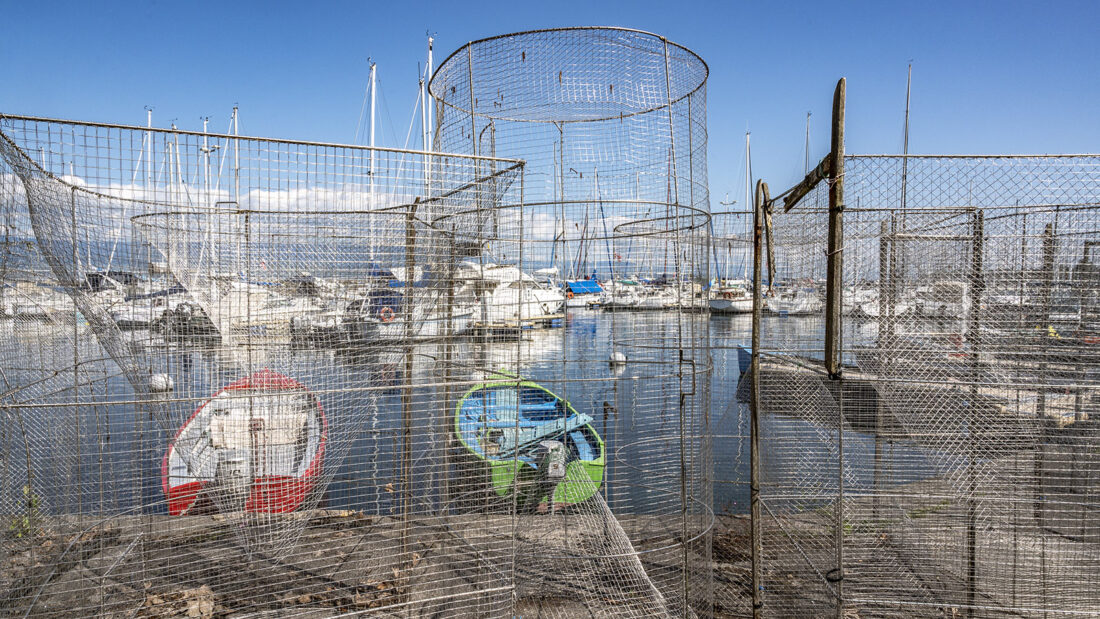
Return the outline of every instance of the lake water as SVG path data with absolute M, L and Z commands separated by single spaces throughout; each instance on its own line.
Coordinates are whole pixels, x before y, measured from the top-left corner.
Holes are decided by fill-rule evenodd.
M 516 341 L 458 341 L 449 349 L 441 343 L 423 343 L 411 349 L 414 390 L 405 398 L 405 350 L 368 356 L 321 348 L 287 348 L 253 360 L 254 367 L 269 366 L 304 383 L 319 397 L 330 423 L 331 441 L 325 469 L 334 476 L 321 502 L 327 507 L 385 514 L 398 510 L 406 425 L 409 430 L 411 484 L 423 508 L 433 511 L 466 491 L 471 479 L 454 463 L 462 457 L 447 441 L 455 403 L 469 387 L 499 371 L 538 381 L 590 416 L 606 444 L 608 461 L 603 492 L 612 509 L 667 514 L 678 510 L 680 486 L 680 392 L 689 390 L 678 377 L 677 349 L 645 344 L 674 341 L 678 334 L 675 313 L 617 313 L 570 309 L 564 327 L 529 331 Z M 176 390 L 156 402 L 134 406 L 131 386 L 111 361 L 87 361 L 103 354 L 86 326 L 0 320 L 0 354 L 5 355 L 4 389 L 34 383 L 7 396 L 9 404 L 0 442 L 5 501 L 16 501 L 25 482 L 29 448 L 33 483 L 46 511 L 112 513 L 135 509 L 165 513 L 161 468 L 165 450 L 179 427 L 206 398 L 239 376 L 217 353 L 171 344 L 140 330 L 127 335 L 140 363 L 174 377 Z M 699 409 L 706 393 L 697 385 L 686 412 L 687 487 L 694 500 L 711 502 L 719 512 L 740 513 L 748 511 L 748 408 L 736 395 L 738 380 L 737 346 L 749 344 L 752 319 L 747 315 L 693 315 L 685 319 L 709 327 L 712 364 L 709 415 Z M 798 419 L 764 417 L 762 434 L 807 446 L 801 459 L 764 455 L 765 481 L 798 478 L 811 470 L 819 472 L 824 484 L 835 477 L 836 460 L 828 455 L 835 434 Z M 820 340 L 821 318 L 765 316 L 764 333 L 769 342 Z M 874 437 L 850 431 L 844 437 L 852 471 L 869 471 Z M 884 455 L 887 464 L 933 470 L 929 454 L 912 445 L 889 445 Z M 870 485 L 869 475 L 853 472 L 845 483 L 855 492 Z M 626 366 L 612 369 L 607 361 L 615 349 L 628 355 Z M 853 321 L 848 338 L 874 337 Z M 74 349 L 83 362 L 80 373 L 72 372 Z M 712 498 L 703 482 L 710 475 L 714 481 Z

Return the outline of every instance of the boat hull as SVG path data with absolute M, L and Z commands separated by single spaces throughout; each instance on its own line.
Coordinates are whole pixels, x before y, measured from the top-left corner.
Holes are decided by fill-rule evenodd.
M 285 513 L 297 510 L 315 490 L 321 476 L 327 439 L 327 420 L 318 399 L 297 381 L 271 370 L 262 370 L 228 385 L 201 405 L 181 428 L 171 442 L 162 462 L 162 484 L 170 515 L 192 514 L 209 504 L 218 502 L 213 495 L 236 497 L 242 511 L 257 513 Z M 226 484 L 224 471 L 230 470 L 229 461 L 235 464 L 239 485 Z
M 516 487 L 526 503 L 568 505 L 581 503 L 596 493 L 602 484 L 605 462 L 605 447 L 602 439 L 590 423 L 579 423 L 588 418 L 579 414 L 569 404 L 537 383 L 513 380 L 488 382 L 473 387 L 460 400 L 456 408 L 454 432 L 472 460 L 486 467 L 492 491 L 500 497 L 508 496 Z M 491 439 L 485 439 L 484 430 L 490 426 L 506 430 L 512 422 L 518 427 L 530 424 L 535 417 L 526 413 L 527 402 L 535 402 L 543 411 L 552 410 L 547 416 L 537 420 L 546 423 L 562 421 L 562 427 L 545 436 L 530 434 L 531 440 L 524 446 L 519 446 L 507 453 L 493 453 Z M 569 453 L 564 480 L 551 490 L 542 487 L 535 454 L 541 439 L 563 440 Z M 519 421 L 488 420 L 505 410 L 496 396 L 497 392 L 515 394 L 511 410 L 519 409 Z
M 753 308 L 753 302 L 751 298 L 745 299 L 735 299 L 718 298 L 709 300 L 709 307 L 711 312 L 716 313 L 751 313 Z

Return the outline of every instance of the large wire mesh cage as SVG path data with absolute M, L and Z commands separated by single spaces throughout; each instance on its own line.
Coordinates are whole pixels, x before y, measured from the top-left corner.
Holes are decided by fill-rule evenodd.
M 4 231 L 0 449 L 0 580 L 0 614 L 15 616 L 205 616 L 256 613 L 356 612 L 506 614 L 511 605 L 514 510 L 502 508 L 488 472 L 451 466 L 455 414 L 446 395 L 469 379 L 441 370 L 440 360 L 460 358 L 477 343 L 458 338 L 472 331 L 479 280 L 462 278 L 463 260 L 479 252 L 488 238 L 458 237 L 438 222 L 463 222 L 470 211 L 520 202 L 523 165 L 519 161 L 5 116 L 0 119 Z M 467 498 L 459 509 L 450 499 L 455 487 Z M 516 376 L 514 361 L 493 368 Z
M 705 102 L 706 65 L 692 51 L 650 33 L 614 28 L 573 28 L 516 33 L 472 42 L 453 52 L 438 68 L 429 85 L 434 101 L 434 146 L 441 151 L 520 158 L 526 162 L 523 202 L 476 210 L 476 230 L 494 239 L 477 258 L 478 268 L 491 271 L 512 263 L 565 290 L 564 329 L 534 336 L 534 357 L 521 365 L 568 401 L 583 403 L 595 418 L 606 449 L 606 462 L 596 499 L 557 518 L 517 529 L 517 615 L 560 616 L 707 616 L 711 607 L 710 532 L 712 526 L 709 397 L 709 330 L 706 314 L 709 267 L 709 197 L 707 188 Z
M 828 376 L 823 363 L 830 185 L 823 182 L 789 212 L 774 214 L 774 268 L 767 283 L 760 358 L 762 557 L 765 609 L 773 616 L 812 614 L 940 616 L 1093 616 L 1100 607 L 1096 556 L 1100 556 L 1098 383 L 1096 247 L 1100 247 L 1100 158 L 1093 156 L 848 156 L 843 166 L 843 258 L 841 376 Z

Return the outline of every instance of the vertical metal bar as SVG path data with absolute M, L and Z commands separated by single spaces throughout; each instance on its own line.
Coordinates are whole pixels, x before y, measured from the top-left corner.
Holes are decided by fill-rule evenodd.
M 453 389 L 454 329 L 454 299 L 457 256 L 457 241 L 452 237 L 447 265 L 444 271 L 446 276 L 442 283 L 446 288 L 444 295 L 446 321 L 444 325 L 444 339 L 442 359 L 444 372 L 443 405 L 439 420 L 439 431 L 443 439 L 442 467 L 443 471 L 440 492 L 441 505 L 445 508 L 451 504 L 451 476 L 456 473 L 453 470 L 452 453 L 458 438 L 454 436 L 450 423 L 453 407 L 455 406 Z
M 472 42 L 467 44 L 468 81 L 469 87 L 470 120 L 471 126 L 471 153 L 476 157 L 478 153 L 477 143 L 478 137 L 476 129 L 476 117 L 473 73 L 472 46 Z M 475 159 L 473 162 L 476 170 L 480 163 Z M 475 172 L 475 179 L 477 177 Z
M 676 157 L 676 147 L 673 112 L 673 100 L 671 90 L 669 44 L 668 39 L 661 38 L 664 48 L 664 55 L 666 90 L 666 102 L 668 113 L 669 134 L 670 146 L 670 157 L 672 178 L 673 204 L 679 205 L 678 181 L 678 177 Z
M 679 245 L 673 242 L 677 279 L 677 341 L 680 361 L 678 371 L 680 390 L 679 404 L 681 457 L 680 478 L 681 518 L 681 534 L 683 539 L 681 572 L 682 604 L 683 617 L 687 617 L 689 613 L 688 598 L 688 579 L 687 568 L 689 557 L 687 542 L 688 537 L 686 493 L 687 484 L 685 467 L 684 444 L 685 423 L 684 418 L 685 398 L 683 390 L 683 370 L 682 313 L 680 272 Z M 679 205 L 678 174 L 676 158 L 676 144 L 670 69 L 669 42 L 662 37 L 664 53 L 664 70 L 666 86 L 666 101 L 668 117 L 670 152 L 669 150 L 672 195 L 668 206 Z M 664 244 L 666 255 L 665 271 L 667 272 L 667 255 L 669 240 Z
M 754 204 L 753 227 L 753 303 L 751 343 L 750 388 L 750 516 L 752 605 L 754 618 L 761 618 L 763 606 L 761 514 L 760 495 L 759 413 L 760 405 L 759 353 L 761 322 L 763 302 L 761 270 L 763 233 L 763 181 L 758 181 Z
M 1042 268 L 1040 290 L 1040 305 L 1043 321 L 1040 326 L 1046 328 L 1051 325 L 1052 301 L 1056 251 L 1055 240 L 1055 231 L 1053 223 L 1047 223 L 1042 238 L 1043 263 Z M 1046 374 L 1044 370 L 1046 366 L 1045 359 L 1041 359 L 1038 384 L 1038 390 L 1036 408 L 1036 415 L 1040 420 L 1045 416 L 1046 402 Z
M 87 283 L 87 275 L 84 276 L 84 282 L 78 282 L 79 271 L 78 246 L 78 226 L 76 214 L 76 197 L 77 188 L 73 187 L 70 192 L 70 211 L 72 231 L 72 259 L 73 263 L 70 295 L 73 300 L 74 312 L 85 309 L 85 304 L 77 302 L 80 294 L 81 283 Z M 80 405 L 74 406 L 75 448 L 75 453 L 74 469 L 69 472 L 76 475 L 71 487 L 75 488 L 77 496 L 77 509 L 79 521 L 83 527 L 84 510 L 81 491 L 83 484 L 81 469 L 81 430 Z M 80 354 L 79 337 L 79 322 L 74 315 L 72 335 L 73 349 L 73 390 L 72 401 L 79 404 L 79 370 L 80 366 L 79 359 Z M 87 269 L 92 268 L 89 262 Z
M 510 564 L 511 568 L 511 612 L 515 617 L 518 603 L 517 576 L 516 570 L 518 551 L 517 543 L 518 523 L 519 467 L 522 463 L 519 459 L 519 449 L 514 449 L 512 455 L 512 466 L 513 474 L 511 495 L 512 497 L 511 514 L 512 519 L 510 540 L 511 548 Z M 524 266 L 524 253 L 523 249 L 524 229 L 524 209 L 520 208 L 518 220 L 519 256 L 517 266 L 522 274 Z M 519 398 L 522 380 L 520 374 L 520 370 L 522 366 L 522 351 L 521 338 L 516 338 L 516 361 L 514 369 L 516 381 L 517 404 Z M 519 204 L 523 205 L 525 198 L 525 168 L 520 171 Z M 517 309 L 517 330 L 522 328 L 522 304 Z M 568 520 L 563 518 L 563 529 L 568 540 Z M 519 437 L 519 414 L 516 418 L 515 433 Z M 554 498 L 552 492 L 548 499 L 552 512 Z M 522 301 L 522 289 L 520 298 Z
M 888 281 L 890 276 L 890 242 L 889 223 L 884 220 L 880 224 L 879 251 L 878 334 L 878 350 L 883 350 L 891 338 L 884 334 L 884 304 L 889 302 Z M 884 404 L 881 396 L 876 391 L 875 404 L 873 478 L 872 515 L 876 520 L 879 516 L 881 499 L 879 495 L 883 485 L 883 426 Z M 890 374 L 885 370 L 879 378 L 884 378 Z M 888 358 L 888 354 L 882 356 Z
M 403 306 L 402 310 L 404 323 L 405 355 L 405 387 L 402 393 L 402 432 L 403 436 L 401 477 L 402 499 L 402 530 L 401 537 L 402 561 L 410 557 L 409 548 L 409 527 L 410 509 L 413 498 L 411 457 L 412 445 L 412 421 L 413 358 L 412 335 L 413 301 L 416 258 L 414 254 L 416 234 L 415 219 L 420 198 L 416 198 L 410 207 L 406 217 L 405 244 L 405 280 Z
M 1046 354 L 1040 352 L 1039 365 L 1036 381 L 1036 416 L 1039 421 L 1039 441 L 1033 457 L 1033 473 L 1035 481 L 1033 511 L 1036 526 L 1042 530 L 1046 525 L 1046 503 L 1044 499 L 1046 487 L 1046 455 L 1048 435 L 1048 425 L 1045 421 L 1048 376 L 1046 371 L 1047 363 Z M 1047 223 L 1042 236 L 1042 262 L 1040 288 L 1040 327 L 1046 329 L 1051 325 L 1056 249 L 1054 223 Z M 1046 587 L 1045 579 L 1046 571 L 1045 543 L 1040 548 L 1040 591 L 1044 592 L 1044 603 Z
M 977 585 L 976 534 L 976 481 L 975 474 L 977 442 L 975 438 L 976 412 L 980 374 L 981 325 L 981 300 L 984 289 L 983 267 L 984 233 L 984 211 L 978 210 L 973 215 L 972 225 L 971 288 L 967 335 L 971 348 L 970 398 L 967 419 L 969 443 L 967 476 L 968 480 L 967 515 L 967 603 L 966 616 L 972 616 L 975 601 Z

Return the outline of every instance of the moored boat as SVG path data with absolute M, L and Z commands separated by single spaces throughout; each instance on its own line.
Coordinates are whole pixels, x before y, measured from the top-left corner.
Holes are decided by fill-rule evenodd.
M 816 288 L 801 287 L 778 290 L 774 297 L 767 298 L 765 309 L 772 313 L 786 316 L 818 314 L 824 310 L 824 302 Z
M 709 301 L 710 311 L 714 313 L 747 313 L 753 311 L 753 298 L 748 289 L 741 286 L 720 287 L 712 291 Z
M 461 398 L 456 409 L 454 430 L 461 443 L 473 457 L 487 465 L 493 490 L 500 496 L 509 495 L 515 482 L 529 503 L 563 505 L 580 503 L 592 496 L 602 484 L 605 460 L 604 442 L 591 424 L 592 417 L 578 412 L 567 402 L 540 385 L 530 381 L 500 380 L 476 385 Z M 541 455 L 550 443 L 564 445 L 564 468 L 556 485 L 547 485 Z
M 455 291 L 456 298 L 473 301 L 481 310 L 474 315 L 474 322 L 484 325 L 519 325 L 527 322 L 538 323 L 548 323 L 563 316 L 566 296 L 560 289 L 551 289 L 548 285 L 514 266 L 488 263 L 482 264 L 466 261 L 458 265 L 456 279 L 463 283 Z
M 285 513 L 297 510 L 314 489 L 321 474 L 327 438 L 327 422 L 318 398 L 299 382 L 279 373 L 265 369 L 227 385 L 199 407 L 173 439 L 162 462 L 162 483 L 171 516 L 192 513 L 211 500 L 221 509 L 237 509 L 257 513 Z
M 599 304 L 603 289 L 594 277 L 590 279 L 565 282 L 564 287 L 566 299 L 565 303 L 566 307 L 576 308 L 579 307 L 586 307 Z

